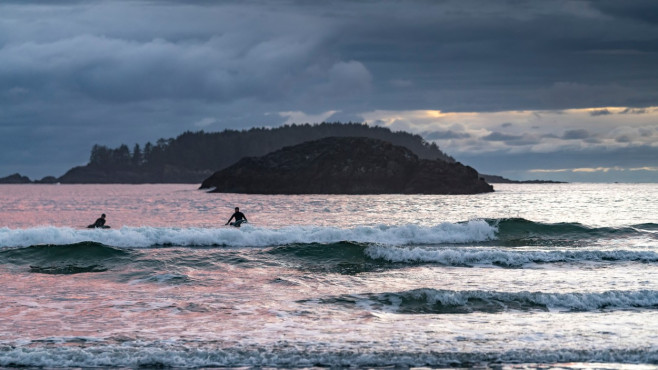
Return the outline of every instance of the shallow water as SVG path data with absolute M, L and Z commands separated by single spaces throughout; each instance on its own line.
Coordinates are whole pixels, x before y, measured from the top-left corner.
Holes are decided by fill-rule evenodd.
M 257 366 L 290 367 L 336 366 L 399 367 L 506 366 L 601 368 L 658 364 L 658 220 L 658 184 L 499 184 L 495 193 L 469 196 L 388 195 L 380 196 L 272 196 L 205 193 L 190 185 L 0 185 L 0 337 L 0 366 L 115 367 L 160 366 L 187 367 Z M 251 223 L 239 229 L 222 226 L 238 205 Z M 111 230 L 85 229 L 101 213 L 107 213 Z

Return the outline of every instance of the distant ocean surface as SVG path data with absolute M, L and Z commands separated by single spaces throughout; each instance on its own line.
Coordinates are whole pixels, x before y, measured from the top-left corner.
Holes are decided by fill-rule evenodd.
M 204 193 L 193 184 L 180 185 L 0 185 L 0 367 L 470 367 L 494 367 L 631 368 L 658 365 L 658 184 L 495 184 L 496 193 L 476 195 L 375 195 L 353 196 L 327 195 L 279 196 Z M 224 225 L 237 205 L 251 222 L 239 229 Z M 108 230 L 86 229 L 102 213 L 107 213 Z

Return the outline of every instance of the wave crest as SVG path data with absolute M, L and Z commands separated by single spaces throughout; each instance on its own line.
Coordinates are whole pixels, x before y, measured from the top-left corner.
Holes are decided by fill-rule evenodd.
M 577 245 L 578 241 L 600 238 L 623 238 L 640 236 L 649 240 L 658 239 L 657 224 L 646 224 L 624 227 L 590 227 L 575 223 L 540 223 L 518 218 L 506 219 L 473 220 L 455 223 L 446 222 L 431 226 L 422 226 L 413 224 L 395 225 L 361 226 L 350 228 L 319 226 L 291 226 L 280 228 L 258 227 L 249 225 L 239 229 L 227 227 L 213 228 L 138 227 L 123 227 L 119 229 L 80 229 L 48 226 L 20 229 L 0 228 L 0 247 L 23 247 L 46 244 L 65 245 L 83 242 L 94 242 L 116 247 L 197 246 L 259 247 L 317 243 L 322 244 L 346 242 L 395 246 L 479 243 L 497 240 L 506 246 L 525 245 Z
M 541 239 L 568 239 L 572 240 L 601 237 L 624 237 L 634 235 L 642 235 L 654 238 L 657 236 L 655 230 L 658 229 L 658 225 L 650 223 L 621 227 L 592 227 L 577 223 L 561 222 L 563 223 L 546 223 L 536 222 L 521 218 L 506 218 L 502 219 L 492 219 L 488 220 L 489 224 L 497 228 L 498 235 L 501 240 L 530 239 L 534 238 Z
M 504 292 L 476 290 L 472 291 L 458 291 L 424 288 L 400 292 L 368 294 L 344 295 L 319 299 L 323 303 L 355 306 L 406 314 L 443 314 L 485 312 L 491 313 L 512 310 L 530 311 L 535 310 L 545 311 L 549 310 L 576 311 L 614 310 L 637 309 L 658 309 L 658 292 L 649 290 L 633 291 L 609 291 L 598 293 L 567 293 L 521 292 Z
M 479 242 L 495 239 L 496 228 L 483 220 L 473 220 L 461 223 L 444 223 L 430 227 L 414 225 L 392 226 L 381 225 L 368 227 L 364 226 L 346 229 L 334 227 L 306 226 L 291 226 L 278 229 L 247 226 L 239 229 L 231 228 L 177 228 L 155 227 L 123 227 L 119 229 L 78 229 L 63 227 L 39 227 L 24 229 L 0 228 L 0 247 L 24 247 L 43 244 L 64 245 L 86 242 L 94 242 L 116 247 L 187 246 L 210 246 L 255 247 L 275 246 L 304 243 L 318 243 L 325 244 L 345 241 L 376 244 L 399 245 L 457 243 Z
M 566 368 L 580 368 L 573 363 L 602 363 L 602 368 L 618 368 L 622 364 L 654 364 L 658 362 L 658 352 L 655 347 L 623 348 L 602 348 L 580 349 L 567 348 L 545 349 L 522 348 L 505 351 L 486 351 L 476 352 L 466 351 L 418 350 L 403 348 L 393 351 L 383 351 L 364 346 L 349 351 L 328 347 L 326 343 L 292 343 L 284 342 L 269 346 L 218 347 L 214 348 L 192 348 L 176 343 L 149 342 L 141 340 L 137 342 L 124 342 L 120 344 L 104 345 L 89 343 L 82 347 L 75 345 L 47 347 L 39 343 L 32 343 L 28 346 L 0 346 L 0 366 L 13 367 L 83 367 L 104 368 L 108 367 L 147 368 L 197 368 L 250 367 L 305 368 L 317 367 L 338 368 L 348 367 L 383 368 L 435 367 L 446 368 L 462 367 L 501 368 L 501 364 L 531 364 L 544 363 L 557 365 L 564 363 Z
M 520 267 L 524 265 L 535 263 L 555 263 L 566 262 L 570 263 L 587 261 L 594 262 L 622 262 L 627 261 L 651 263 L 658 262 L 658 253 L 650 251 L 606 250 L 568 250 L 546 251 L 519 251 L 490 248 L 449 248 L 433 249 L 417 247 L 409 248 L 390 246 L 373 245 L 366 248 L 364 252 L 369 258 L 396 263 L 435 263 L 452 266 L 495 265 L 506 267 Z

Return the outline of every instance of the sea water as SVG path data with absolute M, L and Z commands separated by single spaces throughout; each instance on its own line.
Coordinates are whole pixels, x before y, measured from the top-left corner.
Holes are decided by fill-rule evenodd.
M 495 193 L 476 195 L 323 195 L 283 196 L 206 193 L 190 185 L 0 185 L 0 366 L 45 367 L 469 367 L 524 367 L 599 368 L 644 367 L 658 364 L 658 184 L 495 184 Z M 250 221 L 240 229 L 224 225 L 237 205 Z M 103 212 L 111 229 L 86 229 Z

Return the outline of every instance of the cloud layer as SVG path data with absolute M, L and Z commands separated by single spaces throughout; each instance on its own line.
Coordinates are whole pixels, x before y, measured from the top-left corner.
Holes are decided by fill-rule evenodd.
M 186 130 L 217 130 L 320 120 L 359 120 L 395 122 L 394 127 L 414 129 L 437 141 L 448 153 L 476 159 L 480 153 L 551 153 L 557 150 L 619 150 L 632 147 L 654 147 L 656 122 L 625 124 L 658 104 L 658 28 L 658 3 L 651 1 L 606 1 L 560 0 L 551 2 L 466 0 L 426 1 L 339 1 L 313 2 L 289 0 L 265 1 L 96 1 L 7 1 L 0 6 L 0 176 L 18 171 L 34 177 L 60 173 L 72 166 L 86 162 L 90 147 L 96 143 L 108 145 L 140 143 L 177 135 Z M 429 121 L 413 112 L 426 111 L 459 113 L 461 119 Z M 516 121 L 512 112 L 533 112 L 544 119 Z M 579 119 L 578 124 L 556 123 L 564 112 Z M 485 125 L 461 118 L 479 116 L 491 121 Z M 614 120 L 622 122 L 617 130 L 599 128 L 615 126 Z M 614 112 L 605 107 L 624 107 Z
M 627 182 L 635 178 L 639 181 L 658 181 L 658 172 L 654 170 L 658 165 L 658 107 L 635 109 L 624 107 L 534 111 L 470 112 L 411 111 L 405 112 L 376 111 L 364 114 L 364 118 L 372 124 L 419 133 L 428 140 L 436 143 L 459 160 L 472 165 L 483 172 L 505 175 L 518 179 L 557 179 L 567 181 L 586 181 L 588 173 L 602 173 L 610 176 L 588 177 L 593 181 L 611 180 L 622 171 L 628 171 L 622 176 Z

